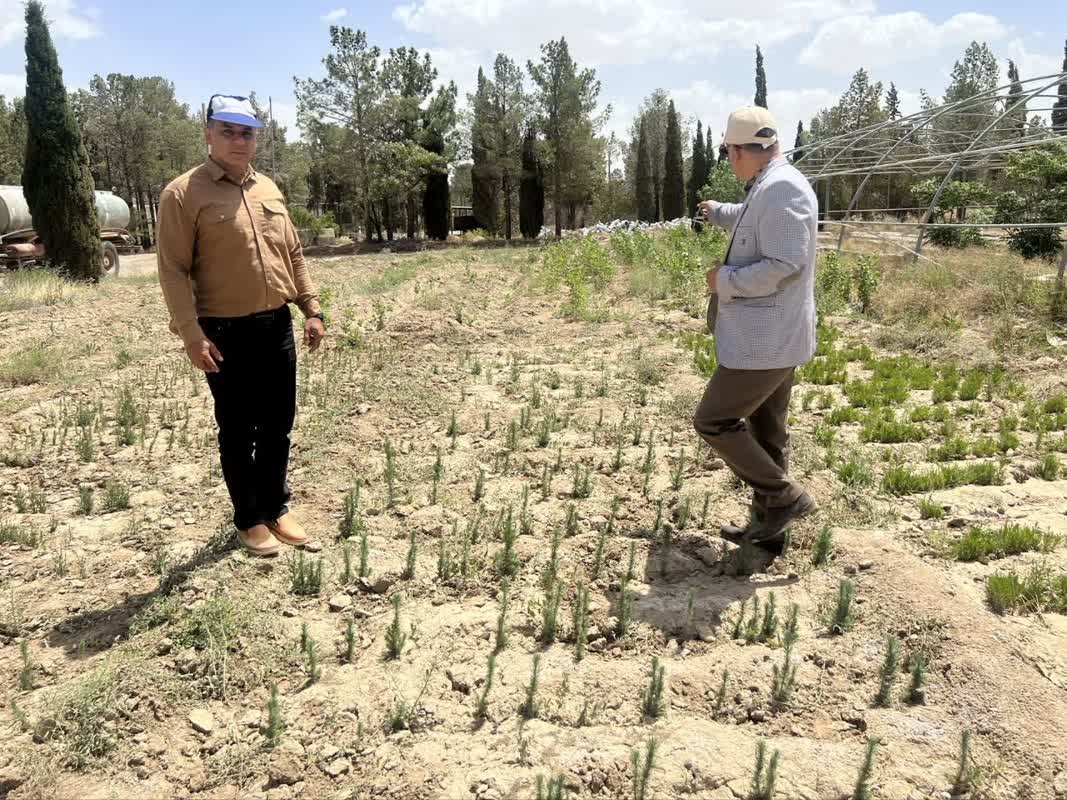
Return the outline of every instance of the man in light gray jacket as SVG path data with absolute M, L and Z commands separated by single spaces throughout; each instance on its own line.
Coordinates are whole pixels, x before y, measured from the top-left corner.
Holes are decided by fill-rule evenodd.
M 816 345 L 814 290 L 817 229 L 817 200 L 806 178 L 779 153 L 777 123 L 765 108 L 751 107 L 736 110 L 729 119 L 724 142 L 735 176 L 746 182 L 747 196 L 742 204 L 730 204 L 705 201 L 697 213 L 732 232 L 723 265 L 707 271 L 709 299 L 708 322 L 714 333 L 719 366 L 710 380 L 694 416 L 694 428 L 742 481 L 753 489 L 753 512 L 747 527 L 723 526 L 723 535 L 772 548 L 781 546 L 789 523 L 815 510 L 813 498 L 788 475 L 789 436 L 787 425 L 795 368 L 813 358 Z

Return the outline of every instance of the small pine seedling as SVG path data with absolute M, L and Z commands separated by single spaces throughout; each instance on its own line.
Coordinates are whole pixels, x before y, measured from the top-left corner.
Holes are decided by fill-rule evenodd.
M 671 473 L 671 486 L 674 491 L 680 491 L 684 483 L 684 474 L 686 455 L 685 448 L 681 448 Z
M 657 719 L 664 713 L 666 704 L 664 695 L 665 685 L 665 667 L 659 663 L 659 657 L 653 657 L 649 682 L 642 699 L 642 711 L 645 716 L 652 719 Z
M 971 732 L 968 728 L 962 732 L 957 772 L 953 781 L 952 792 L 954 796 L 960 796 L 967 795 L 971 790 L 978 774 L 978 768 L 973 762 L 970 751 Z
M 485 469 L 480 466 L 476 478 L 473 493 L 473 498 L 474 502 L 479 502 L 484 497 L 485 491 Z
M 276 684 L 272 684 L 267 709 L 267 722 L 264 733 L 267 747 L 274 748 L 279 744 L 285 725 L 283 719 L 281 705 Z
M 316 560 L 306 559 L 302 550 L 295 560 L 290 560 L 289 567 L 291 586 L 291 593 L 299 595 L 317 595 L 321 592 L 323 563 L 321 558 Z
M 766 643 L 772 641 L 777 634 L 779 622 L 776 610 L 776 601 L 774 591 L 769 594 L 768 604 L 764 607 L 764 613 L 759 635 L 759 641 Z
M 410 532 L 409 547 L 407 554 L 405 568 L 401 576 L 408 581 L 415 577 L 416 569 L 417 551 L 416 534 L 414 529 Z
M 608 533 L 607 525 L 598 535 L 592 572 L 592 580 L 595 581 L 599 579 L 602 571 L 604 559 L 604 554 Z
M 321 677 L 321 667 L 319 663 L 317 643 L 311 638 L 307 636 L 303 649 L 306 660 L 306 666 L 308 677 L 308 683 L 316 683 Z
M 548 779 L 546 783 L 543 775 L 538 775 L 536 787 L 536 796 L 537 800 L 567 800 L 568 796 L 565 786 L 565 780 L 563 776 L 558 776 Z
M 627 635 L 631 623 L 633 607 L 633 594 L 624 582 L 618 603 L 617 624 L 616 632 L 619 639 Z
M 573 624 L 576 645 L 575 656 L 576 661 L 581 661 L 584 657 L 588 634 L 589 605 L 590 599 L 589 590 L 580 583 L 577 589 L 575 604 L 573 610 Z
M 394 594 L 392 598 L 392 602 L 394 613 L 393 619 L 386 631 L 385 638 L 387 649 L 387 659 L 394 660 L 399 658 L 402 652 L 407 639 L 408 634 L 401 629 L 400 614 L 400 606 L 401 602 L 399 594 Z
M 551 424 L 549 417 L 545 416 L 542 420 L 541 424 L 538 430 L 537 441 L 538 448 L 544 448 L 548 446 L 550 442 Z
M 729 678 L 729 671 L 724 669 L 719 689 L 716 695 L 715 706 L 715 711 L 720 712 L 724 709 L 727 699 L 727 694 Z
M 352 554 L 351 547 L 347 541 L 342 545 L 342 555 L 343 565 L 340 578 L 342 585 L 348 585 L 353 581 L 354 577 L 352 569 Z
M 814 546 L 812 556 L 812 562 L 814 566 L 819 567 L 824 566 L 829 562 L 833 555 L 833 537 L 830 527 L 826 526 L 821 529 Z
M 624 584 L 632 581 L 635 577 L 636 541 L 630 540 L 628 562 L 626 574 L 624 580 Z
M 554 585 L 546 587 L 542 611 L 542 627 L 540 639 L 543 643 L 550 644 L 556 640 L 558 632 L 558 613 L 562 598 L 562 584 L 557 581 Z
M 655 457 L 652 432 L 650 432 L 645 457 L 643 464 L 642 471 L 644 477 L 642 490 L 644 497 L 648 496 L 652 474 L 654 469 Z
M 354 622 L 350 617 L 346 622 L 345 637 L 345 646 L 344 661 L 348 663 L 354 663 L 355 658 L 356 640 Z
M 519 710 L 523 717 L 528 720 L 537 718 L 539 713 L 539 706 L 537 695 L 539 684 L 540 662 L 541 657 L 539 653 L 533 656 L 531 675 L 530 683 L 526 686 L 526 695 L 523 703 Z
M 479 719 L 486 719 L 488 710 L 488 702 L 489 694 L 492 688 L 496 667 L 496 654 L 494 653 L 489 655 L 487 666 L 487 672 L 483 691 L 479 697 L 476 709 L 476 717 Z
M 553 474 L 549 465 L 546 463 L 543 468 L 540 487 L 543 500 L 547 500 L 551 496 L 552 486 L 552 480 Z
M 914 652 L 911 659 L 910 681 L 906 699 L 909 705 L 921 705 L 925 703 L 928 661 L 926 655 L 921 652 Z
M 396 455 L 395 450 L 390 439 L 387 436 L 384 441 L 385 464 L 383 472 L 383 476 L 386 486 L 386 508 L 392 508 L 396 505 L 397 497 L 397 486 L 398 472 L 396 462 Z
M 444 469 L 441 451 L 440 447 L 437 447 L 435 461 L 433 469 L 431 497 L 431 505 L 436 505 L 438 501 L 439 487 L 443 477 Z
M 571 494 L 574 499 L 582 499 L 590 497 L 592 493 L 592 478 L 590 469 L 581 464 L 576 464 L 573 481 Z
M 512 576 L 516 574 L 521 566 L 521 562 L 515 548 L 518 535 L 518 530 L 513 521 L 513 511 L 509 505 L 501 530 L 503 543 L 501 550 L 497 552 L 495 566 L 499 576 Z
M 19 676 L 19 687 L 21 691 L 29 691 L 33 689 L 34 681 L 34 670 L 35 666 L 29 653 L 28 642 L 24 638 L 20 644 L 20 653 L 22 664 Z
M 508 634 L 506 622 L 509 602 L 509 584 L 506 578 L 501 582 L 500 601 L 500 609 L 497 620 L 496 637 L 494 652 L 498 653 L 502 651 L 507 647 L 508 641 Z
M 79 504 L 78 513 L 83 516 L 88 516 L 92 514 L 94 503 L 93 489 L 91 486 L 83 485 L 79 487 Z
M 853 605 L 855 597 L 855 585 L 849 580 L 843 578 L 840 582 L 831 630 L 834 634 L 840 634 L 852 629 L 855 621 Z
M 639 749 L 631 750 L 631 764 L 633 772 L 632 778 L 633 782 L 633 800 L 648 800 L 651 796 L 649 792 L 649 785 L 658 747 L 658 742 L 654 736 L 649 738 L 643 759 Z
M 565 524 L 567 537 L 572 537 L 578 534 L 578 517 L 577 508 L 574 503 L 569 503 L 566 510 L 566 519 Z
M 861 766 L 854 791 L 851 800 L 872 800 L 871 784 L 873 776 L 875 754 L 880 741 L 877 737 L 868 738 L 864 760 Z
M 782 644 L 787 650 L 791 648 L 799 638 L 799 623 L 798 619 L 799 613 L 799 609 L 798 604 L 794 603 L 790 605 L 790 614 L 782 638 Z
M 701 527 L 706 529 L 711 496 L 711 492 L 705 492 L 702 509 L 701 518 Z
M 360 536 L 359 578 L 366 578 L 370 575 L 369 558 L 369 530 L 364 528 Z
M 772 689 L 771 694 L 772 704 L 775 709 L 781 709 L 786 707 L 790 704 L 795 684 L 797 666 L 792 663 L 792 652 L 790 647 L 784 650 L 783 662 L 780 667 L 776 663 L 772 667 Z
M 616 448 L 611 466 L 611 472 L 616 473 L 621 469 L 624 464 L 623 453 L 623 435 L 621 429 L 620 429 L 617 437 Z
M 775 750 L 768 761 L 767 756 L 767 742 L 761 738 L 757 745 L 756 759 L 749 797 L 749 800 L 773 800 L 780 756 L 780 752 Z
M 360 506 L 360 487 L 357 483 L 345 496 L 343 503 L 342 516 L 339 525 L 339 532 L 342 538 L 349 538 L 361 534 L 365 527 Z
M 880 680 L 878 693 L 875 698 L 875 705 L 882 707 L 889 707 L 892 703 L 893 688 L 897 679 L 899 663 L 899 642 L 894 636 L 888 635 L 886 641 L 886 650 L 884 660 L 879 673 Z
M 687 601 L 686 620 L 684 632 L 685 638 L 690 640 L 696 638 L 695 621 L 695 598 L 694 591 L 690 589 L 687 595 Z

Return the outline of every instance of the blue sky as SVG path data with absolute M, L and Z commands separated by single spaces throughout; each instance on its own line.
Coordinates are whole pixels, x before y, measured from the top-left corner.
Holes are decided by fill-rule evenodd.
M 703 118 L 719 136 L 727 113 L 753 96 L 753 46 L 759 41 L 766 57 L 771 109 L 785 132 L 837 98 L 855 69 L 865 66 L 876 80 L 897 82 L 907 112 L 916 106 L 920 87 L 939 97 L 953 63 L 973 37 L 988 41 L 1005 69 L 1008 57 L 1017 61 L 1024 78 L 1060 70 L 1067 17 L 1055 19 L 1046 0 L 914 2 L 903 0 L 752 0 L 729 4 L 704 0 L 408 0 L 397 2 L 222 3 L 191 0 L 173 4 L 126 0 L 48 0 L 48 12 L 68 87 L 84 87 L 92 75 L 113 72 L 163 76 L 173 81 L 180 98 L 196 106 L 215 91 L 273 96 L 277 117 L 292 126 L 296 118 L 292 76 L 319 76 L 331 22 L 362 28 L 381 48 L 410 44 L 430 51 L 443 79 L 455 79 L 463 92 L 471 89 L 478 65 L 490 66 L 496 47 L 521 61 L 535 56 L 540 42 L 565 35 L 578 62 L 598 68 L 604 103 L 612 103 L 611 129 L 624 133 L 641 98 L 659 86 L 670 91 L 683 115 Z M 0 94 L 22 94 L 22 0 L 0 0 Z

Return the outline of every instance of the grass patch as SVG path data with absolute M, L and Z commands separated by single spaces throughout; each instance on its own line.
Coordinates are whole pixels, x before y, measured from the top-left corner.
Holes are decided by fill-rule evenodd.
M 910 442 L 919 442 L 926 439 L 926 430 L 918 424 L 898 420 L 895 411 L 872 411 L 863 422 L 860 433 L 860 437 L 863 442 L 874 443 L 894 444 Z
M 951 544 L 950 551 L 953 558 L 960 561 L 983 561 L 1028 552 L 1050 552 L 1061 542 L 1060 537 L 1035 527 L 1008 523 L 998 530 L 974 526 L 963 536 Z
M 119 739 L 113 729 L 103 724 L 103 720 L 117 713 L 116 705 L 120 687 L 124 682 L 124 669 L 110 664 L 98 668 L 81 678 L 71 687 L 51 699 L 47 713 L 38 726 L 38 733 L 48 740 L 56 742 L 67 763 L 80 771 L 117 748 Z
M 46 270 L 20 269 L 0 277 L 0 313 L 60 305 L 69 303 L 87 292 L 87 288 L 67 281 L 54 272 Z
M 0 383 L 15 386 L 31 385 L 55 380 L 59 378 L 63 370 L 64 364 L 63 356 L 59 349 L 42 343 L 37 343 L 16 353 L 0 364 Z
M 986 580 L 986 600 L 996 614 L 1053 612 L 1067 614 L 1067 573 L 1056 573 L 1046 565 L 1035 565 L 1024 577 L 1014 572 L 988 576 Z
M 899 496 L 923 493 L 966 485 L 999 485 L 1002 481 L 1002 467 L 994 462 L 979 462 L 962 466 L 953 464 L 943 465 L 928 471 L 918 471 L 903 465 L 891 466 L 883 476 L 882 489 L 889 494 Z

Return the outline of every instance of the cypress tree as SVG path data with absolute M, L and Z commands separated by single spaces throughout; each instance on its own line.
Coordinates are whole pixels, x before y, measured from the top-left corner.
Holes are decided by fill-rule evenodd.
M 529 126 L 525 132 L 522 148 L 522 173 L 520 181 L 519 213 L 520 217 L 520 229 L 524 238 L 535 239 L 539 234 L 544 224 L 544 185 L 543 170 L 536 151 L 536 140 L 533 127 Z
M 431 173 L 427 178 L 422 200 L 424 221 L 427 237 L 444 241 L 449 236 L 450 218 L 450 204 L 449 187 L 447 170 L 438 170 Z M 445 152 L 443 135 L 435 128 L 431 127 L 426 130 L 424 148 L 430 152 L 441 155 Z
M 647 139 L 646 124 L 643 118 L 639 126 L 638 151 L 635 180 L 637 218 L 641 221 L 650 222 L 656 221 L 656 214 L 655 191 L 652 170 L 651 158 Z
M 696 135 L 693 146 L 691 166 L 691 174 L 687 194 L 687 204 L 689 213 L 694 214 L 700 198 L 700 191 L 706 183 L 707 174 L 706 155 L 702 124 L 698 119 Z
M 664 220 L 672 220 L 682 217 L 685 212 L 685 192 L 680 128 L 673 100 L 668 105 L 667 131 L 664 164 L 664 178 L 662 207 Z
M 473 214 L 479 226 L 491 234 L 495 234 L 497 229 L 497 205 L 499 182 L 492 160 L 492 154 L 487 143 L 487 107 L 489 100 L 487 83 L 482 69 L 479 68 L 477 90 L 475 96 L 472 130 L 472 198 Z
M 26 7 L 26 70 L 27 80 L 25 102 L 27 133 L 25 160 L 23 170 L 23 190 L 37 231 L 44 245 L 50 262 L 71 277 L 79 280 L 98 281 L 101 275 L 102 250 L 95 208 L 94 187 L 86 151 L 76 119 L 69 105 L 57 56 L 39 0 L 30 0 Z
M 1055 132 L 1067 134 L 1067 77 L 1058 85 L 1058 98 L 1053 107 L 1052 114 L 1052 127 Z M 1064 53 L 1064 58 L 1062 68 L 1063 73 L 1067 73 L 1067 40 L 1065 40 Z
M 706 143 L 706 155 L 705 162 L 707 171 L 701 188 L 707 184 L 718 160 L 718 148 L 714 143 L 710 128 L 706 128 L 705 145 Z
M 1010 86 L 1006 104 L 1009 111 L 1009 119 L 1008 128 L 1013 131 L 1014 135 L 1020 138 L 1025 137 L 1027 119 L 1026 104 L 1023 98 L 1023 89 L 1017 66 L 1013 61 L 1009 59 L 1008 77 L 1010 82 Z
M 795 151 L 792 156 L 792 163 L 797 164 L 803 157 L 803 151 L 799 149 L 802 148 L 805 143 L 805 137 L 802 120 L 798 120 L 794 148 Z
M 754 100 L 754 104 L 768 109 L 767 100 L 767 88 L 766 75 L 764 67 L 764 61 L 760 47 L 757 44 L 756 51 L 756 69 L 755 82 L 756 90 Z

